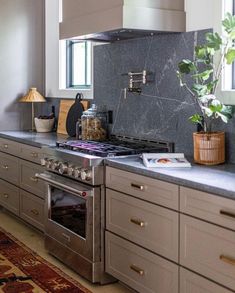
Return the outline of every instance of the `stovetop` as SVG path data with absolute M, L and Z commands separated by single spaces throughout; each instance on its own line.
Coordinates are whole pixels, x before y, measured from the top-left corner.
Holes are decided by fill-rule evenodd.
M 173 152 L 173 145 L 169 143 L 162 142 L 156 141 L 149 141 L 130 138 L 124 137 L 126 138 L 120 137 L 112 137 L 109 141 L 105 141 L 101 142 L 95 141 L 72 140 L 61 142 L 57 142 L 57 149 L 63 149 L 73 151 L 77 153 L 82 153 L 100 157 L 112 157 L 119 156 L 132 155 L 141 153 L 146 152 Z
M 43 152 L 46 156 L 41 160 L 41 164 L 50 172 L 56 173 L 93 186 L 96 186 L 104 184 L 104 158 L 127 156 L 140 154 L 144 152 L 152 152 L 156 153 L 163 152 L 174 152 L 173 144 L 168 142 L 142 140 L 134 138 L 118 136 L 114 136 L 110 140 L 102 142 L 77 140 L 69 140 L 57 142 L 57 145 L 53 147 L 48 147 L 44 148 Z

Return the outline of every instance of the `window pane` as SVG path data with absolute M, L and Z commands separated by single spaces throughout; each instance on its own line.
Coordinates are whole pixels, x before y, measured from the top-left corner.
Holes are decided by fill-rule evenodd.
M 87 83 L 86 81 L 87 85 L 91 85 L 91 72 L 92 70 L 91 65 L 91 57 L 92 59 L 91 52 L 92 52 L 91 49 L 91 43 L 89 42 L 87 42 Z
M 82 43 L 74 43 L 73 48 L 73 85 L 84 85 L 86 80 L 86 75 L 85 77 L 86 71 L 86 46 L 84 42 Z

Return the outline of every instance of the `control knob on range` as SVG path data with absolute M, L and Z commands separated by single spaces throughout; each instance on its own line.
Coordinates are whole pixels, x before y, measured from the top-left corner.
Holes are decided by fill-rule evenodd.
M 59 166 L 60 166 L 60 162 L 58 161 L 56 161 L 52 160 L 51 165 L 51 169 L 54 171 L 58 170 Z
M 53 160 L 51 159 L 47 159 L 45 165 L 47 169 L 50 169 L 52 165 Z
M 60 163 L 58 170 L 60 174 L 67 174 L 68 170 L 68 164 L 66 163 Z
M 80 178 L 81 174 L 81 168 L 77 167 L 74 169 L 74 176 L 76 179 Z
M 74 166 L 70 165 L 68 167 L 68 174 L 69 176 L 73 176 L 74 174 Z
M 88 181 L 92 179 L 92 171 L 91 170 L 83 169 L 81 171 L 81 179 L 84 180 Z
M 46 166 L 47 160 L 48 162 L 48 158 L 43 158 L 39 161 L 41 161 L 41 165 L 44 166 Z

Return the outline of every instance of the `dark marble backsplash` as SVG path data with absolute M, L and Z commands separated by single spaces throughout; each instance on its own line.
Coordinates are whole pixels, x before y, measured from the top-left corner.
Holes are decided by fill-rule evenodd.
M 187 91 L 179 86 L 179 82 L 176 76 L 177 65 L 179 61 L 185 58 L 192 59 L 194 45 L 203 43 L 206 30 L 205 31 L 195 32 L 176 34 L 165 34 L 139 39 L 119 42 L 103 45 L 96 46 L 94 50 L 94 88 L 95 102 L 103 108 L 105 106 L 107 110 L 113 110 L 113 124 L 109 126 L 112 134 L 131 136 L 143 139 L 150 139 L 175 142 L 175 152 L 183 152 L 188 156 L 193 156 L 193 147 L 192 134 L 197 128 L 188 121 L 188 117 L 195 113 L 196 107 L 194 101 Z M 142 94 L 134 94 L 128 93 L 126 99 L 124 95 L 124 88 L 128 87 L 128 77 L 122 74 L 132 71 L 141 71 L 144 69 L 153 73 L 151 77 L 152 81 L 146 85 L 142 87 Z M 216 130 L 225 130 L 227 143 L 227 161 L 235 164 L 235 117 L 227 125 L 219 122 Z M 40 105 L 39 113 L 49 114 L 51 110 L 51 106 L 55 105 L 56 115 L 58 117 L 59 103 L 60 99 L 48 98 L 48 103 Z
M 192 134 L 197 128 L 188 121 L 188 117 L 195 113 L 196 107 L 194 101 L 187 91 L 179 86 L 179 81 L 176 75 L 177 63 L 183 59 L 193 59 L 193 51 L 194 45 L 203 43 L 206 30 L 205 31 L 195 32 L 176 34 L 165 34 L 139 39 L 119 42 L 103 45 L 96 46 L 94 50 L 94 87 L 95 103 L 101 106 L 105 105 L 108 110 L 113 110 L 114 116 L 114 122 L 110 129 L 111 133 L 135 137 L 145 139 L 151 139 L 175 142 L 175 152 L 183 152 L 188 156 L 193 156 L 193 147 Z M 152 81 L 142 87 L 142 94 L 136 94 L 128 93 L 125 100 L 124 88 L 128 87 L 128 76 L 122 75 L 130 71 L 139 72 L 145 69 L 153 73 L 151 77 Z M 235 163 L 235 119 L 233 119 L 226 125 L 221 123 L 218 127 L 226 131 L 227 139 L 227 161 Z

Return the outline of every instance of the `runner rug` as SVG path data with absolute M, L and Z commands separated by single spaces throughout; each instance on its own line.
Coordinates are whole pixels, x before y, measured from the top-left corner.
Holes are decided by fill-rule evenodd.
M 51 293 L 91 293 L 91 291 L 82 286 L 79 282 L 76 281 L 48 262 L 7 232 L 1 229 L 0 230 L 0 292 L 9 293 L 44 293 L 42 292 Z

